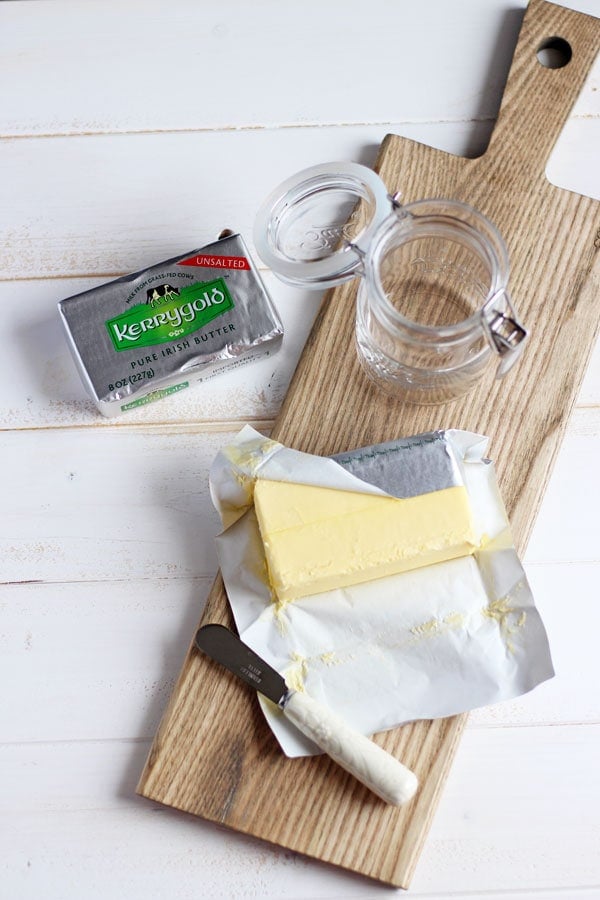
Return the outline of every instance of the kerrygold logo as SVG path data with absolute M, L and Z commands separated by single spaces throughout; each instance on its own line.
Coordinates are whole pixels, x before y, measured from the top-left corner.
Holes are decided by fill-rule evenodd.
M 189 335 L 220 315 L 234 307 L 233 301 L 223 278 L 219 278 L 209 282 L 198 283 L 182 288 L 178 294 L 172 289 L 161 298 L 166 301 L 156 309 L 152 305 L 138 304 L 122 314 L 107 321 L 106 325 L 114 347 L 118 351 L 166 343 L 177 338 Z

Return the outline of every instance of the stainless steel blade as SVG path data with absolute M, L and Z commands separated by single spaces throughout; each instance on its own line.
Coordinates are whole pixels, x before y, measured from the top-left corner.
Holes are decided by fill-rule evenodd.
M 216 624 L 210 624 L 200 628 L 196 633 L 195 646 L 255 689 L 277 704 L 285 698 L 288 693 L 284 678 L 263 660 L 226 627 Z

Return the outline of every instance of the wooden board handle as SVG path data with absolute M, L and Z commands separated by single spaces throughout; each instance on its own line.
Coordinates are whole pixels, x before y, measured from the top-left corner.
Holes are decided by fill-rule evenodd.
M 548 158 L 579 94 L 596 56 L 600 42 L 600 20 L 541 0 L 530 0 L 520 32 L 495 128 L 486 155 L 497 159 L 506 158 L 505 148 L 511 146 L 511 165 L 521 162 L 533 173 L 543 177 Z M 538 50 L 549 45 L 556 47 L 557 55 L 563 49 L 569 61 L 561 68 L 548 68 L 539 61 Z M 517 159 L 520 147 L 523 152 L 522 160 Z

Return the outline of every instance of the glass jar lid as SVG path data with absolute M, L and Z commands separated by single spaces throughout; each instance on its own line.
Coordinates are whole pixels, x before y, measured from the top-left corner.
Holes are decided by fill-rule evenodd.
M 379 176 L 369 168 L 356 163 L 346 161 L 322 164 L 305 169 L 284 181 L 269 195 L 260 208 L 255 220 L 254 243 L 260 257 L 281 279 L 291 284 L 316 289 L 331 287 L 355 277 L 374 234 L 381 223 L 389 214 L 389 200 L 385 186 Z

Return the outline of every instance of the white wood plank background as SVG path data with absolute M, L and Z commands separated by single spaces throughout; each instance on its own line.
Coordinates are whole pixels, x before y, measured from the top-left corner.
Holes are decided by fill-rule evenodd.
M 74 371 L 56 316 L 58 299 L 210 240 L 226 225 L 241 230 L 250 243 L 254 210 L 275 182 L 305 165 L 341 157 L 372 164 L 381 139 L 390 130 L 465 156 L 482 152 L 491 132 L 525 2 L 505 0 L 422 0 L 418 5 L 342 0 L 282 5 L 273 0 L 205 2 L 11 0 L 0 4 L 0 296 L 5 340 L 0 366 L 0 471 L 2 475 L 0 530 L 0 891 L 1 900 L 125 898 L 374 898 L 398 893 L 142 800 L 134 795 L 135 784 L 216 570 L 213 539 L 219 525 L 207 492 L 207 469 L 217 449 L 247 420 L 269 432 L 321 299 L 284 286 L 264 273 L 287 330 L 281 354 L 109 423 L 97 416 Z M 596 348 L 526 556 L 526 567 L 550 636 L 557 677 L 523 698 L 473 713 L 416 873 L 411 893 L 432 899 L 545 900 L 600 898 L 600 718 L 598 464 L 600 457 L 600 349 Z M 547 176 L 557 184 L 600 198 L 600 66 L 596 64 L 548 164 Z M 580 0 L 566 5 L 600 16 L 600 0 Z

